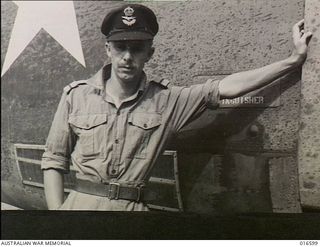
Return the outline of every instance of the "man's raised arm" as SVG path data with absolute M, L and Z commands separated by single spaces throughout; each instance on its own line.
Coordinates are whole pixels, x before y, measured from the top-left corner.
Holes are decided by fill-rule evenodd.
M 229 98 L 233 98 L 238 97 L 247 93 L 267 85 L 297 67 L 301 65 L 305 61 L 307 54 L 307 47 L 312 34 L 311 32 L 304 33 L 304 20 L 301 20 L 293 26 L 292 30 L 293 34 L 294 51 L 293 51 L 291 56 L 286 59 L 271 64 L 260 68 L 242 72 L 236 73 L 226 77 L 220 82 L 219 87 L 220 99 Z

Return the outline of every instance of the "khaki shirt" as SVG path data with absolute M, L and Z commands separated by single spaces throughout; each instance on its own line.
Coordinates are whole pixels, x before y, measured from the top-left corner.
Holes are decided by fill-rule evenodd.
M 90 180 L 94 182 L 117 182 L 129 185 L 140 185 L 145 183 L 152 168 L 157 158 L 163 151 L 168 140 L 190 121 L 198 116 L 207 108 L 217 108 L 219 99 L 218 81 L 209 79 L 206 83 L 187 87 L 170 86 L 167 80 L 147 82 L 145 76 L 137 93 L 121 104 L 119 108 L 116 108 L 111 97 L 104 90 L 104 83 L 110 76 L 111 66 L 107 65 L 90 79 L 71 83 L 65 88 L 51 127 L 42 161 L 42 169 L 48 169 L 53 168 L 68 172 L 71 159 L 73 165 L 77 172 L 77 178 Z

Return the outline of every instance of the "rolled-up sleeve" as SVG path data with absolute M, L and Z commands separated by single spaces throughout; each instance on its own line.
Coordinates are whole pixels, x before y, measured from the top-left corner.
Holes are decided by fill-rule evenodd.
M 46 143 L 45 147 L 45 151 L 42 157 L 41 168 L 42 170 L 51 169 L 57 169 L 67 173 L 69 172 L 70 160 L 71 153 L 74 147 L 75 137 L 73 132 L 68 123 L 68 118 L 70 109 L 70 105 L 67 99 L 68 95 L 64 91 L 62 96 L 53 120 L 52 124 Z
M 190 87 L 186 87 L 181 89 L 178 96 L 175 106 L 173 114 L 173 127 L 177 132 L 180 130 L 188 123 L 201 115 L 205 109 L 216 109 L 219 105 L 219 97 L 220 99 L 219 90 L 219 80 L 215 80 L 209 79 L 206 83 L 194 85 Z

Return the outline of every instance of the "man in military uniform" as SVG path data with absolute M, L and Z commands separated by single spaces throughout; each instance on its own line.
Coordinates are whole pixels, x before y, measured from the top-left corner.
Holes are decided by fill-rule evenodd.
M 155 196 L 145 185 L 149 174 L 157 158 L 163 151 L 168 140 L 189 122 L 197 117 L 207 108 L 216 109 L 221 99 L 237 97 L 264 86 L 301 65 L 306 57 L 308 40 L 312 33 L 304 33 L 302 20 L 293 27 L 293 39 L 295 47 L 292 55 L 288 58 L 261 68 L 231 75 L 219 81 L 209 79 L 203 84 L 194 85 L 190 87 L 178 87 L 170 84 L 168 80 L 149 81 L 143 70 L 145 64 L 152 57 L 154 50 L 151 42 L 158 31 L 158 25 L 156 17 L 152 10 L 144 6 L 136 4 L 128 4 L 113 10 L 104 18 L 101 29 L 107 40 L 106 47 L 107 53 L 112 63 L 103 67 L 98 73 L 88 80 L 74 82 L 65 87 L 48 137 L 42 161 L 46 197 L 49 209 L 98 210 L 148 210 L 146 203 Z M 70 158 L 76 173 L 77 183 L 75 188 L 64 202 L 63 183 L 63 173 L 69 172 Z

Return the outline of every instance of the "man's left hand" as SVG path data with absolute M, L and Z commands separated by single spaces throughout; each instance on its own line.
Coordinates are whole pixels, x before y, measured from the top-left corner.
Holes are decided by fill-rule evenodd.
M 302 64 L 305 60 L 307 56 L 307 52 L 308 44 L 312 36 L 312 32 L 306 32 L 305 34 L 304 25 L 304 20 L 302 19 L 293 26 L 292 30 L 293 34 L 292 33 L 293 37 L 294 49 L 291 56 L 298 65 Z

